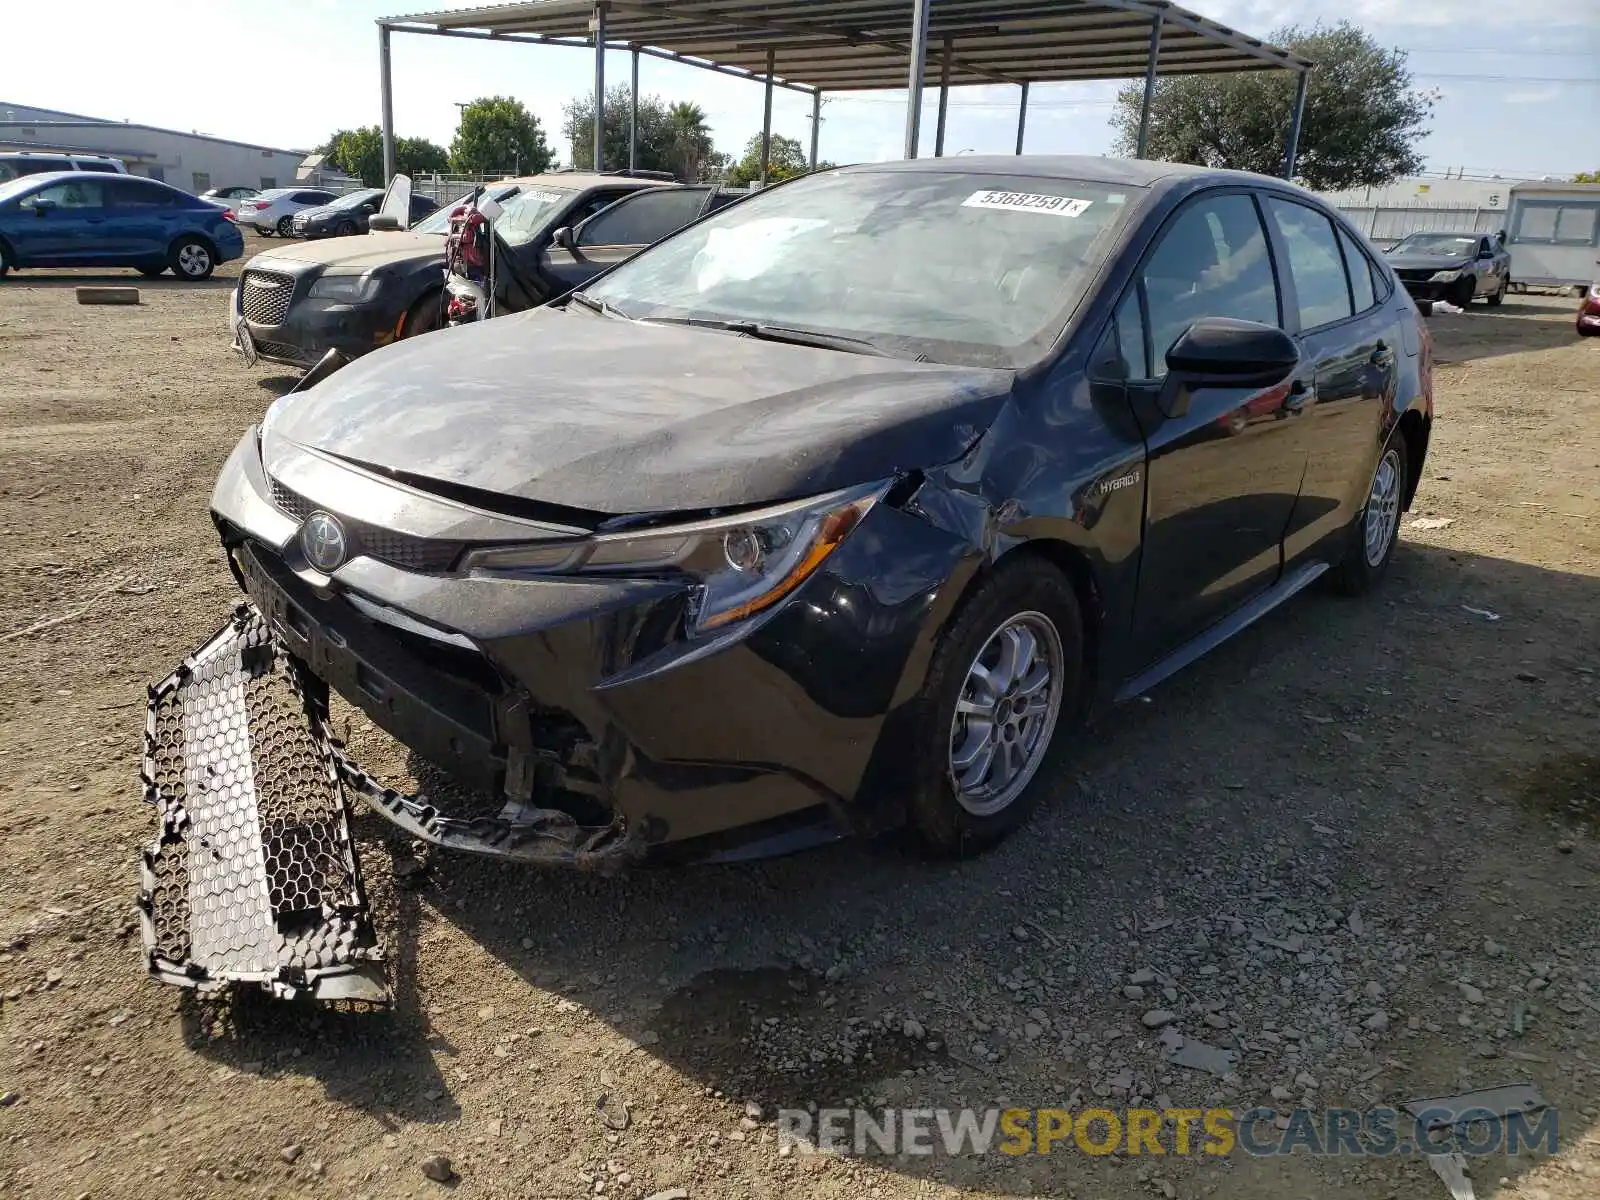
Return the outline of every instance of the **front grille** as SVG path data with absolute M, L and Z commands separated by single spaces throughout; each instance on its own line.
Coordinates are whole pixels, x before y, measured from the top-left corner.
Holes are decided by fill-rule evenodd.
M 365 555 L 401 569 L 421 573 L 440 573 L 450 570 L 466 546 L 461 541 L 418 538 L 357 521 L 345 520 L 350 556 Z M 303 522 L 317 509 L 315 504 L 275 479 L 270 479 L 273 504 L 298 522 Z
M 1400 269 L 1395 272 L 1403 282 L 1429 282 L 1436 271 L 1432 269 Z
M 242 307 L 244 318 L 254 323 L 269 325 L 281 324 L 290 306 L 294 288 L 294 277 L 286 274 L 248 269 L 242 276 Z

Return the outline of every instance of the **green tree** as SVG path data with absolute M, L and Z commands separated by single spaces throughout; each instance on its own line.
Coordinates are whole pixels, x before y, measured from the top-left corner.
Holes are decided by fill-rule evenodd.
M 526 175 L 540 174 L 553 164 L 553 155 L 540 122 L 520 101 L 509 97 L 496 96 L 479 98 L 464 106 L 449 153 L 451 167 L 458 172 L 476 174 L 508 172 Z
M 640 96 L 637 118 L 637 168 L 669 172 L 682 181 L 692 181 L 696 175 L 684 173 L 683 166 L 694 167 L 711 151 L 709 132 L 705 128 L 703 112 L 694 105 L 669 105 L 657 95 Z M 602 124 L 604 169 L 617 170 L 629 167 L 630 88 L 624 83 L 606 91 Z M 573 167 L 582 170 L 593 170 L 593 96 L 577 97 L 564 106 L 563 135 L 570 144 Z
M 768 183 L 775 183 L 809 172 L 809 161 L 798 140 L 773 133 L 770 141 Z M 741 186 L 761 179 L 761 136 L 756 134 L 748 142 L 743 157 L 729 169 L 725 182 L 731 186 Z M 818 170 L 830 168 L 833 164 L 820 161 Z
M 381 131 L 376 125 L 350 130 L 339 130 L 320 148 L 332 165 L 372 187 L 384 186 Z M 447 153 L 443 148 L 423 138 L 399 138 L 396 143 L 397 170 L 408 175 L 417 176 L 448 169 Z
M 1592 172 L 1579 172 L 1573 178 L 1573 182 L 1580 183 L 1600 183 L 1600 171 L 1594 171 Z
M 1295 173 L 1307 186 L 1327 190 L 1380 184 L 1423 168 L 1419 147 L 1438 93 L 1415 90 L 1405 51 L 1385 49 L 1359 27 L 1345 21 L 1333 26 L 1287 27 L 1272 34 L 1271 42 L 1313 61 Z M 1292 72 L 1251 71 L 1235 73 L 1158 78 L 1151 108 L 1148 153 L 1151 158 L 1274 174 L 1280 173 L 1296 83 Z M 1119 92 L 1111 121 L 1116 133 L 1116 153 L 1132 155 L 1136 150 L 1143 85 L 1135 83 Z

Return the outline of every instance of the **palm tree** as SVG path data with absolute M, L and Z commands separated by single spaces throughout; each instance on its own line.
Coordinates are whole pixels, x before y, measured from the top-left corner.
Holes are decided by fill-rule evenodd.
M 694 182 L 699 179 L 703 167 L 712 150 L 712 142 L 704 110 L 698 105 L 691 102 L 678 102 L 671 105 L 668 111 L 668 123 L 671 139 L 670 157 L 676 172 L 683 182 Z

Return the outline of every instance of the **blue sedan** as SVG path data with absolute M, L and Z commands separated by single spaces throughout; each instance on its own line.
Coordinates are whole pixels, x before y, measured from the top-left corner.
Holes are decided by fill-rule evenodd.
M 25 176 L 0 184 L 0 277 L 13 267 L 133 267 L 152 279 L 169 269 L 181 280 L 204 280 L 218 264 L 243 256 L 244 239 L 223 209 L 158 181 L 132 176 L 68 172 L 53 172 Z

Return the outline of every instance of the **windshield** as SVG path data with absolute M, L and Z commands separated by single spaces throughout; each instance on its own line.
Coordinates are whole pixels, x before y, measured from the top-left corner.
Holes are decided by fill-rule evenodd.
M 450 215 L 456 208 L 471 199 L 472 193 L 469 192 L 442 206 L 410 227 L 411 231 L 444 235 L 448 234 Z M 519 185 L 508 185 L 500 187 L 488 189 L 488 194 L 502 204 L 517 193 Z
M 375 201 L 383 195 L 383 191 L 376 189 L 370 189 L 346 194 L 331 202 L 326 207 L 340 210 L 357 208 L 366 203 Z
M 1078 304 L 1127 213 L 1145 189 L 1051 178 L 871 170 L 823 174 L 790 183 L 725 209 L 642 253 L 587 290 L 628 317 L 743 321 L 838 334 L 864 340 L 899 356 L 968 365 L 1017 366 L 1040 358 Z
M 1475 253 L 1479 238 L 1474 235 L 1424 233 L 1411 235 L 1394 246 L 1391 253 L 1413 253 L 1454 257 L 1466 257 Z
M 529 243 L 550 227 L 572 195 L 570 191 L 540 186 L 524 190 L 504 205 L 503 213 L 494 222 L 495 231 L 508 246 L 516 247 Z
M 43 182 L 31 175 L 20 175 L 20 176 L 0 182 L 0 202 L 3 202 L 37 184 Z

